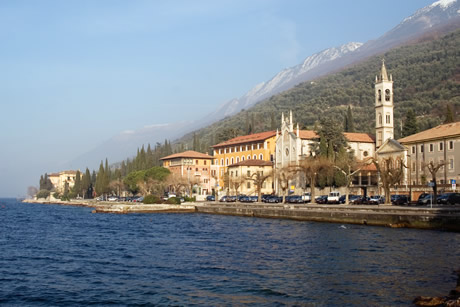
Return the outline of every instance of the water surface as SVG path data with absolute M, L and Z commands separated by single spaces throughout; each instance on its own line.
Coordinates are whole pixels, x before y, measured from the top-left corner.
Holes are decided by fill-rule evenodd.
M 419 295 L 446 295 L 455 285 L 457 279 L 452 270 L 460 268 L 460 234 L 436 231 L 361 226 L 198 214 L 131 214 L 127 215 L 93 214 L 89 208 L 19 203 L 14 200 L 0 199 L 0 305 L 17 306 L 55 306 L 110 305 L 114 306 L 183 305 L 269 305 L 334 306 L 410 305 L 413 298 Z

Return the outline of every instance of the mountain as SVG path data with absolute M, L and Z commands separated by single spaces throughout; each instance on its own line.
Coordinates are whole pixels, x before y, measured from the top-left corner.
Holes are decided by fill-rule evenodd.
M 406 18 L 397 26 L 376 40 L 370 41 L 364 44 L 358 43 L 349 43 L 342 46 L 328 49 L 308 57 L 299 65 L 283 70 L 270 80 L 257 85 L 239 99 L 233 99 L 222 105 L 207 118 L 221 119 L 235 114 L 244 109 L 248 109 L 260 101 L 302 83 L 341 69 L 375 55 L 384 53 L 394 47 L 405 44 L 430 32 L 436 32 L 442 35 L 455 29 L 460 26 L 460 3 L 456 0 L 440 0 L 417 11 L 411 16 Z
M 302 63 L 290 68 L 284 69 L 267 82 L 263 82 L 257 85 L 244 95 L 238 99 L 233 99 L 219 107 L 216 111 L 211 114 L 211 118 L 216 118 L 220 119 L 234 114 L 238 112 L 242 109 L 248 108 L 252 106 L 256 103 L 268 97 L 272 96 L 297 84 L 313 76 L 307 75 L 309 71 L 323 64 L 334 60 L 343 56 L 348 53 L 353 51 L 360 47 L 362 43 L 353 42 L 341 46 L 327 49 L 306 58 Z
M 270 80 L 257 85 L 240 98 L 231 100 L 221 105 L 214 111 L 202 118 L 193 122 L 181 123 L 176 123 L 137 130 L 129 133 L 121 133 L 96 148 L 77 158 L 69 164 L 69 167 L 85 167 L 90 162 L 95 162 L 96 168 L 100 160 L 108 157 L 110 161 L 121 160 L 135 154 L 136 148 L 148 143 L 153 144 L 157 142 L 162 142 L 166 139 L 173 140 L 182 136 L 180 141 L 191 143 L 191 133 L 184 135 L 185 133 L 206 127 L 224 118 L 228 118 L 244 109 L 250 109 L 260 102 L 300 84 L 339 71 L 363 61 L 373 56 L 381 54 L 397 46 L 416 43 L 419 38 L 426 36 L 439 36 L 460 27 L 460 6 L 458 0 L 440 0 L 415 12 L 412 16 L 406 18 L 398 25 L 377 39 L 364 44 L 358 43 L 351 43 L 338 47 L 328 49 L 308 57 L 299 65 L 283 70 Z

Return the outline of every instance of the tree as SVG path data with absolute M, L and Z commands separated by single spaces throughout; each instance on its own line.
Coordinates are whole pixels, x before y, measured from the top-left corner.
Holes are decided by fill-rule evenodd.
M 348 156 L 341 157 L 341 158 L 333 167 L 338 170 L 344 176 L 345 180 L 345 184 L 344 184 L 346 192 L 345 193 L 345 205 L 349 205 L 349 188 L 353 178 L 353 176 L 360 172 L 367 164 L 362 162 L 357 162 L 354 156 Z
M 430 163 L 422 163 L 422 168 L 428 170 L 432 177 L 432 181 L 433 187 L 432 185 L 433 191 L 433 201 L 436 205 L 437 201 L 437 173 L 440 169 L 446 165 L 446 162 L 439 162 L 435 163 L 432 161 L 428 162 Z
M 398 157 L 394 159 L 391 157 L 386 158 L 379 159 L 372 158 L 372 162 L 376 167 L 379 173 L 385 195 L 385 204 L 391 205 L 391 200 L 390 189 L 402 181 L 404 173 L 403 171 L 406 166 L 405 166 L 401 157 Z
M 181 194 L 183 190 L 185 190 L 188 184 L 188 180 L 185 178 L 176 173 L 172 173 L 167 177 L 166 181 L 166 185 L 167 185 L 170 192 L 174 192 L 177 195 Z
M 455 117 L 453 112 L 449 104 L 447 104 L 446 108 L 446 112 L 444 124 L 451 123 L 455 121 Z
M 305 176 L 306 184 L 309 184 L 311 193 L 311 201 L 316 203 L 315 196 L 315 188 L 317 179 L 319 174 L 326 173 L 330 173 L 332 168 L 332 164 L 330 160 L 325 157 L 319 156 L 311 156 L 306 158 L 305 158 L 300 161 L 298 166 L 298 170 L 302 172 Z
M 406 112 L 406 117 L 403 128 L 402 133 L 402 135 L 403 137 L 408 136 L 414 134 L 418 132 L 418 125 L 415 113 L 413 110 L 414 109 L 409 109 L 407 113 Z
M 103 162 L 101 161 L 98 173 L 97 174 L 95 186 L 96 191 L 97 195 L 102 195 L 104 194 L 106 190 L 105 183 L 106 183 L 105 172 L 103 164 Z
M 268 178 L 272 177 L 272 172 L 271 172 L 264 174 L 263 171 L 258 171 L 251 174 L 251 176 L 247 178 L 247 180 L 251 180 L 256 189 L 258 197 L 258 200 L 261 201 L 261 191 L 264 183 Z
M 239 188 L 244 184 L 245 180 L 243 177 L 239 176 L 234 176 L 236 177 L 230 176 L 229 179 L 229 186 L 234 190 L 235 190 L 236 195 L 240 194 L 239 193 Z
M 37 188 L 33 186 L 29 186 L 27 190 L 27 196 L 31 198 L 32 198 L 38 193 L 38 189 Z
M 352 111 L 350 106 L 348 106 L 347 113 L 345 116 L 344 127 L 344 131 L 347 132 L 355 132 L 353 116 L 352 115 Z
M 79 196 L 82 191 L 81 179 L 81 175 L 79 170 L 78 169 L 76 173 L 75 182 L 73 188 L 73 190 L 77 197 L 78 196 Z
M 294 168 L 290 166 L 286 166 L 276 170 L 275 175 L 276 180 L 278 184 L 279 188 L 281 188 L 283 196 L 285 196 L 287 191 L 289 187 L 289 181 L 293 179 L 294 175 L 296 172 Z

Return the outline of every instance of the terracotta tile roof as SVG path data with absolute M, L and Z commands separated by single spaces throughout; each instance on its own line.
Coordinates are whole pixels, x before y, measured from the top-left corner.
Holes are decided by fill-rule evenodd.
M 319 138 L 319 134 L 318 136 L 315 131 L 311 130 L 299 130 L 299 135 L 301 139 L 315 139 Z M 296 135 L 297 134 L 297 130 L 295 130 Z
M 246 159 L 248 160 L 241 161 L 237 163 L 231 165 L 228 167 L 241 166 L 273 166 L 273 163 L 269 161 L 262 160 L 256 159 Z
M 209 155 L 194 151 L 185 151 L 185 152 L 173 154 L 159 159 L 161 160 L 165 160 L 177 158 L 189 158 L 210 159 L 214 159 L 214 157 Z
M 264 132 L 247 135 L 237 137 L 218 144 L 211 147 L 215 148 L 218 147 L 222 147 L 239 144 L 248 143 L 266 140 L 267 139 L 272 137 L 276 135 L 276 131 L 266 131 L 268 132 Z
M 365 133 L 359 133 L 345 132 L 343 133 L 348 142 L 352 142 L 369 143 L 374 143 L 375 141 L 374 137 L 372 135 Z
M 441 125 L 409 136 L 403 138 L 398 140 L 401 143 L 411 143 L 430 140 L 451 137 L 460 136 L 460 121 L 458 122 L 450 123 Z

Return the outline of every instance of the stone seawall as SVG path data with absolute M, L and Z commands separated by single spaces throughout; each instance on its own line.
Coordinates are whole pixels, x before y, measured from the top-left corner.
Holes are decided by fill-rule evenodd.
M 387 206 L 355 206 L 331 205 L 327 206 L 321 205 L 270 205 L 260 204 L 243 205 L 241 204 L 229 205 L 216 204 L 196 205 L 196 212 L 203 213 L 230 215 L 269 218 L 281 218 L 306 221 L 326 222 L 380 226 L 416 228 L 423 229 L 439 229 L 460 232 L 460 208 L 456 207 L 448 208 L 418 208 Z
M 26 202 L 92 207 L 94 213 L 116 213 L 120 214 L 137 213 L 163 213 L 167 212 L 182 213 L 199 213 L 269 218 L 278 218 L 304 221 L 327 222 L 347 224 L 357 224 L 375 226 L 402 227 L 424 229 L 436 229 L 460 232 L 460 206 L 440 207 L 435 208 L 419 207 L 381 206 L 332 205 L 298 204 L 275 204 L 253 203 L 248 204 L 238 203 L 203 202 L 191 203 L 186 203 L 179 205 L 157 204 L 150 205 L 134 203 L 121 203 L 86 201 L 63 201 L 51 202 L 26 200 Z

